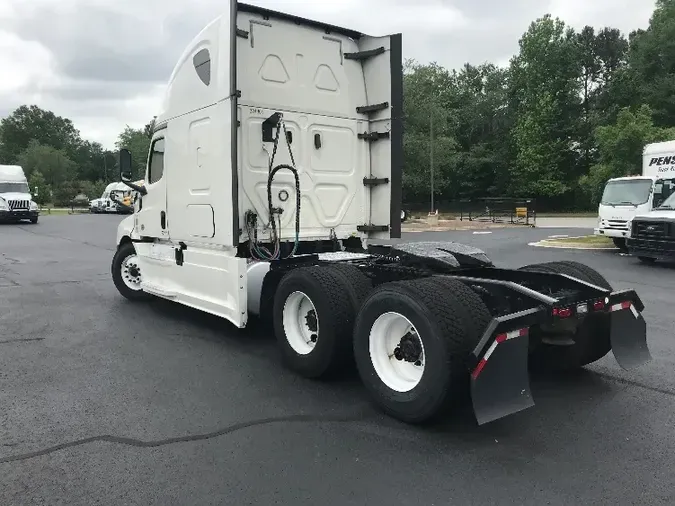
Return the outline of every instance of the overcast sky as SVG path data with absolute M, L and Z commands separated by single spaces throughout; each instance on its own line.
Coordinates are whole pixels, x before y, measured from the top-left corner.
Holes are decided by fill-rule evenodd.
M 0 117 L 4 117 L 21 104 L 35 104 L 72 119 L 84 138 L 101 142 L 110 149 L 125 124 L 140 128 L 156 114 L 163 88 L 180 53 L 203 26 L 220 13 L 227 0 L 0 0 Z M 486 61 L 505 64 L 517 50 L 519 38 L 533 20 L 546 13 L 559 16 L 573 26 L 617 27 L 626 33 L 647 26 L 656 0 L 248 0 L 255 4 L 375 34 L 403 32 L 404 56 L 424 62 L 436 61 L 447 67 L 459 67 L 465 62 L 477 64 Z

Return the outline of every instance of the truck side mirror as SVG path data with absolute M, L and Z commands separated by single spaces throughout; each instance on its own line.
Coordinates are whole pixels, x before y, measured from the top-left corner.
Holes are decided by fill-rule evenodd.
M 128 149 L 122 148 L 119 152 L 119 162 L 120 176 L 122 181 L 130 181 L 132 178 L 132 163 L 131 154 Z

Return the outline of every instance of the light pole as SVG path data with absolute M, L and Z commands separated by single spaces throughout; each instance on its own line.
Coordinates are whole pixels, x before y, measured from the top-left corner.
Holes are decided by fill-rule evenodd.
M 434 213 L 434 161 L 434 146 L 433 113 L 433 106 L 432 108 L 430 118 L 430 194 L 430 214 Z

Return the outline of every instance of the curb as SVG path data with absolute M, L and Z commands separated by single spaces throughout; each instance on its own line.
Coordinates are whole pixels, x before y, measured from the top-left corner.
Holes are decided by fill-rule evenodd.
M 604 248 L 600 247 L 581 247 L 566 245 L 564 244 L 560 245 L 546 244 L 542 244 L 546 241 L 541 241 L 537 242 L 528 243 L 528 246 L 547 248 L 562 249 L 586 250 L 589 251 L 619 251 L 619 248 L 613 247 L 608 247 Z

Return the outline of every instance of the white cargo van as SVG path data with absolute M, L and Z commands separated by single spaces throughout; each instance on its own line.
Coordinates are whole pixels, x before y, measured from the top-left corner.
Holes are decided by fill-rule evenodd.
M 612 350 L 619 363 L 629 368 L 649 360 L 642 303 L 634 290 L 615 291 L 594 269 L 574 262 L 551 262 L 515 270 L 496 268 L 481 250 L 450 242 L 379 244 L 375 242 L 401 237 L 401 198 L 403 159 L 403 78 L 401 34 L 379 37 L 233 1 L 229 11 L 208 25 L 186 48 L 171 75 L 162 110 L 153 130 L 150 152 L 135 155 L 147 160 L 144 187 L 131 182 L 131 152 L 120 150 L 121 179 L 138 192 L 133 215 L 120 222 L 111 270 L 112 280 L 123 297 L 137 301 L 159 297 L 217 315 L 243 328 L 251 315 L 271 320 L 285 364 L 307 378 L 327 377 L 355 361 L 364 385 L 383 410 L 406 422 L 421 422 L 448 412 L 469 386 L 476 418 L 482 424 L 531 406 L 527 361 L 545 369 L 576 368 L 600 359 Z
M 626 249 L 626 239 L 630 236 L 632 219 L 637 215 L 646 213 L 659 206 L 675 191 L 675 140 L 645 145 L 643 153 L 642 176 L 636 176 L 615 178 L 608 181 L 605 187 L 598 211 L 599 215 L 597 227 L 594 231 L 595 235 L 607 236 L 613 239 L 617 247 Z
M 23 220 L 28 220 L 34 224 L 38 222 L 39 212 L 39 206 L 33 201 L 30 189 L 25 175 L 21 166 L 13 165 L 0 165 L 0 221 L 10 221 L 17 222 Z

